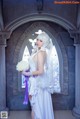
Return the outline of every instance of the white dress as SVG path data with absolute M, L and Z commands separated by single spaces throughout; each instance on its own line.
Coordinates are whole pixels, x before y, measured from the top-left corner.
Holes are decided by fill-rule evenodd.
M 28 85 L 28 91 L 29 95 L 32 95 L 32 97 L 30 101 L 31 106 L 34 113 L 34 119 L 54 119 L 53 107 L 52 103 L 51 94 L 47 89 L 44 84 L 45 83 L 46 85 L 46 79 L 47 79 L 45 71 L 44 74 L 37 76 L 32 76 L 29 78 Z M 29 60 L 30 62 L 30 70 L 32 71 L 36 71 L 37 67 L 37 63 L 33 60 L 33 56 L 31 56 Z M 46 62 L 45 65 L 44 67 L 46 67 Z

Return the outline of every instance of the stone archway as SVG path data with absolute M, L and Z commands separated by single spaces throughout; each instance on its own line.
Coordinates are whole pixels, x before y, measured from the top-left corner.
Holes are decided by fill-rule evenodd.
M 61 89 L 61 94 L 65 94 L 64 95 L 68 94 L 68 61 L 66 52 L 63 44 L 59 35 L 60 34 L 56 34 L 58 33 L 47 24 L 43 22 L 37 22 L 33 23 L 28 29 L 27 28 L 21 37 L 20 39 L 20 43 L 19 41 L 18 43 L 15 50 L 13 62 L 16 66 L 17 62 L 21 60 L 23 51 L 24 51 L 24 46 L 25 48 L 26 44 L 29 44 L 29 41 L 28 40 L 31 33 L 31 32 L 36 31 L 39 29 L 41 29 L 49 34 L 51 38 L 52 38 L 57 50 L 59 58 L 60 66 L 61 67 L 60 70 Z M 15 86 L 16 82 L 15 73 L 13 71 L 13 81 L 13 82 Z M 15 71 L 15 67 L 14 65 L 14 70 L 12 70 Z M 20 79 L 20 76 L 19 77 Z M 20 90 L 20 87 L 19 88 Z
M 76 29 L 76 27 L 71 23 L 67 20 L 59 17 L 59 16 L 52 15 L 43 13 L 44 14 L 38 14 L 40 15 L 36 14 L 30 14 L 26 16 L 21 17 L 15 20 L 8 24 L 5 28 L 6 31 L 11 31 L 11 33 L 18 27 L 22 25 L 31 21 L 35 22 L 36 21 L 41 21 L 39 20 L 44 21 L 48 21 L 59 24 L 59 25 L 68 30 Z

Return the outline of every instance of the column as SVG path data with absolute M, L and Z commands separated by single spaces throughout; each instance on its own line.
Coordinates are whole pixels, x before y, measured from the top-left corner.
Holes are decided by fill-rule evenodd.
M 6 40 L 6 36 L 5 38 L 6 35 L 0 33 L 0 111 L 8 111 L 8 108 L 6 106 L 6 69 L 5 58 L 5 54 Z
M 73 114 L 78 118 L 80 118 L 80 44 L 75 44 L 75 107 L 73 109 Z
M 74 37 L 75 54 L 75 107 L 73 109 L 73 115 L 77 118 L 75 119 L 80 119 L 80 30 L 79 29 L 76 31 L 70 31 L 70 34 L 73 39 Z

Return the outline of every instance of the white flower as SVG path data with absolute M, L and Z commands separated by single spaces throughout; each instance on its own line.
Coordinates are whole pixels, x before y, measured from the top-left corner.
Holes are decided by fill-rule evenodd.
M 33 49 L 35 47 L 36 39 L 32 40 L 34 39 L 29 39 L 29 42 L 31 42 Z
M 22 61 L 18 62 L 18 64 L 16 66 L 16 70 L 21 71 L 25 70 L 29 70 L 29 62 L 27 61 Z
M 42 32 L 42 30 L 37 30 L 39 31 L 34 33 L 36 34 L 41 34 Z

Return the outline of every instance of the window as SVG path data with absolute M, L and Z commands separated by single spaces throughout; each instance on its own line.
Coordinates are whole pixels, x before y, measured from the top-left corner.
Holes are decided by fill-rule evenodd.
M 29 58 L 30 55 L 27 45 L 24 50 L 23 57 L 22 55 L 22 60 L 25 61 Z M 21 87 L 24 88 L 25 88 L 25 82 L 24 84 L 25 79 L 23 75 L 22 76 Z
M 54 80 L 55 84 L 54 82 L 55 91 L 58 92 L 60 92 L 60 76 L 59 71 L 60 73 L 59 68 L 60 70 L 59 65 L 59 60 L 58 55 L 56 49 L 56 47 L 54 45 L 51 53 L 52 62 L 53 72 L 53 77 L 55 81 Z

